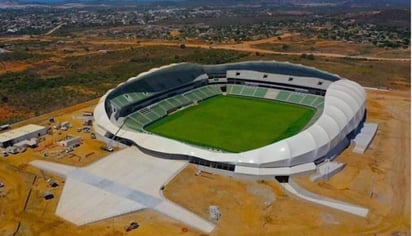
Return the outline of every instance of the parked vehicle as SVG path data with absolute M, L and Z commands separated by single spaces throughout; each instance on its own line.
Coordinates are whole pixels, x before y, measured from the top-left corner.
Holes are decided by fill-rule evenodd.
M 112 146 L 108 145 L 104 146 L 102 146 L 101 149 L 108 152 L 113 152 L 114 150 Z

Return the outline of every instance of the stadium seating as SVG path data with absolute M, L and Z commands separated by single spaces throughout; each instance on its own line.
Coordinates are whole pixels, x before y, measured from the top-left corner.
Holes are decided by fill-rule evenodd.
M 244 86 L 243 87 L 243 88 L 241 92 L 241 95 L 244 96 L 254 96 L 254 93 L 256 89 L 256 87 Z
M 292 92 L 286 91 L 279 91 L 279 93 L 277 97 L 276 96 L 276 100 L 285 101 L 287 101 L 291 93 Z
M 177 95 L 163 100 L 156 104 L 141 109 L 129 115 L 125 122 L 126 127 L 135 130 L 143 131 L 143 127 L 167 115 L 169 110 L 174 110 L 192 103 L 196 102 L 221 94 L 221 91 L 219 87 L 214 85 L 210 85 L 194 89 L 186 93 Z
M 246 96 L 256 97 L 260 97 L 262 98 L 265 96 L 268 89 L 266 88 L 262 88 L 253 86 L 237 85 L 228 85 L 228 94 Z
M 289 97 L 287 101 L 293 103 L 300 104 L 300 103 L 303 99 L 305 95 L 300 93 L 292 93 Z
M 280 91 L 281 90 L 273 89 L 268 89 L 264 97 L 264 98 L 269 99 L 277 100 L 276 99 L 276 98 L 278 95 Z
M 313 107 L 319 109 L 323 108 L 323 97 L 311 94 L 306 94 L 302 93 L 283 90 L 267 88 L 253 86 L 241 85 L 228 85 L 227 89 L 227 93 L 233 95 L 244 96 L 257 97 L 275 100 L 297 104 Z
M 264 98 L 268 90 L 267 88 L 262 88 L 258 87 L 255 91 L 254 96 L 257 97 Z
M 312 102 L 311 106 L 316 107 L 323 107 L 324 99 L 323 97 L 318 97 Z
M 209 85 L 194 89 L 184 93 L 170 97 L 148 107 L 143 108 L 129 115 L 125 123 L 126 127 L 130 128 L 130 129 L 143 131 L 143 127 L 165 116 L 170 112 L 193 103 L 195 103 L 220 94 L 222 93 L 218 85 Z M 276 89 L 234 84 L 229 84 L 227 87 L 227 93 L 233 95 L 263 98 L 275 100 L 308 106 L 321 110 L 323 109 L 324 97 L 315 95 Z M 112 100 L 122 105 L 129 101 L 125 98 L 116 98 Z M 134 99 L 141 99 L 142 97 L 138 94 L 129 94 Z M 317 112 L 312 120 L 316 120 L 320 116 L 321 112 Z
M 307 94 L 303 100 L 300 102 L 304 105 L 310 106 L 312 103 L 317 97 L 314 95 Z
M 207 76 L 202 68 L 196 65 L 191 65 L 182 64 L 162 69 L 162 71 L 154 71 L 149 75 L 142 75 L 140 79 L 125 83 L 124 85 L 117 88 L 108 98 L 109 101 L 120 109 L 126 106 L 137 102 L 156 93 L 160 93 L 165 90 L 174 88 L 193 81 L 196 77 L 204 75 L 207 79 Z M 145 78 L 150 76 L 150 79 Z
M 240 95 L 241 91 L 243 87 L 242 85 L 228 85 L 228 89 L 229 87 L 228 92 L 229 94 Z
M 113 98 L 111 100 L 116 106 L 120 108 L 128 105 L 139 101 L 147 97 L 152 95 L 151 93 L 147 93 L 141 92 L 142 93 L 134 92 L 130 92 L 128 93 L 124 93 Z

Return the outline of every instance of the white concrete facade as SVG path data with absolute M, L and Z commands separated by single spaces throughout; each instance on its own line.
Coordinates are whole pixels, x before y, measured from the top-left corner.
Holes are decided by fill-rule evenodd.
M 321 87 L 327 89 L 324 98 L 324 108 L 319 118 L 308 128 L 293 136 L 263 147 L 240 153 L 227 153 L 212 151 L 156 135 L 131 131 L 123 128 L 119 129 L 120 125 L 110 119 L 106 113 L 105 106 L 106 95 L 102 97 L 94 112 L 95 123 L 94 124 L 95 132 L 103 136 L 107 133 L 115 134 L 119 137 L 129 140 L 141 147 L 161 153 L 195 157 L 212 162 L 230 163 L 236 166 L 235 172 L 240 174 L 257 175 L 293 175 L 315 170 L 314 161 L 327 155 L 343 142 L 351 132 L 357 128 L 364 118 L 366 94 L 363 88 L 357 83 L 344 79 L 322 83 Z M 251 75 L 256 82 L 263 72 L 259 72 L 259 76 L 250 71 L 240 71 L 240 76 Z M 275 80 L 279 78 L 286 81 L 287 76 L 270 74 L 268 79 Z M 317 79 L 300 77 L 300 80 L 312 83 Z M 226 72 L 236 75 L 235 70 Z M 139 79 L 139 76 L 128 81 L 129 82 Z M 151 71 L 160 71 L 163 67 Z M 149 75 L 150 71 L 144 74 Z

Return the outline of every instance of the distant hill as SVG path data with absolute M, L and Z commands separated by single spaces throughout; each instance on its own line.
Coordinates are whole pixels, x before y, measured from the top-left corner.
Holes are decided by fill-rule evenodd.
M 387 7 L 385 8 L 404 6 L 404 7 L 409 6 L 410 8 L 411 4 L 411 0 L 349 0 L 345 1 L 339 1 L 344 3 L 341 4 L 344 5 L 354 7 L 377 7 L 375 8 Z M 335 2 L 340 2 L 338 1 L 337 1 Z
M 159 2 L 177 2 L 186 1 L 184 0 L 0 0 L 0 3 L 6 3 L 10 2 L 18 4 L 55 4 L 74 3 L 78 3 L 89 4 L 87 3 L 94 4 L 111 4 L 109 3 L 118 4 L 123 2 L 126 3 L 138 3 Z
M 391 26 L 410 27 L 411 22 L 410 21 L 411 17 L 411 13 L 410 9 L 386 9 L 374 14 L 370 14 L 363 16 L 358 17 L 358 21 L 365 23 L 369 23 L 378 25 Z
M 411 6 L 410 0 L 0 0 L 0 3 L 29 4 L 58 4 L 71 3 L 94 4 L 114 4 L 118 5 L 124 3 L 130 4 L 162 2 L 179 3 L 194 5 L 254 5 L 259 4 L 263 5 L 282 6 L 326 6 L 324 5 L 333 6 L 358 7 L 372 7 L 379 8 L 386 7 L 384 8 L 393 7 L 404 7 Z

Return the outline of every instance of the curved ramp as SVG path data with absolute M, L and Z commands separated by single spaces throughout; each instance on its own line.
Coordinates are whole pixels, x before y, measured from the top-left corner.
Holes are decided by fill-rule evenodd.
M 362 154 L 365 152 L 372 142 L 375 136 L 378 129 L 378 124 L 376 123 L 364 123 L 364 127 L 360 130 L 360 132 L 352 141 L 355 145 L 354 149 L 353 147 L 353 152 Z
M 342 211 L 363 217 L 367 216 L 369 209 L 365 208 L 351 204 L 339 201 L 322 196 L 308 191 L 304 189 L 298 185 L 291 179 L 289 179 L 289 183 L 281 183 L 287 192 L 297 197 L 313 203 L 325 206 Z

